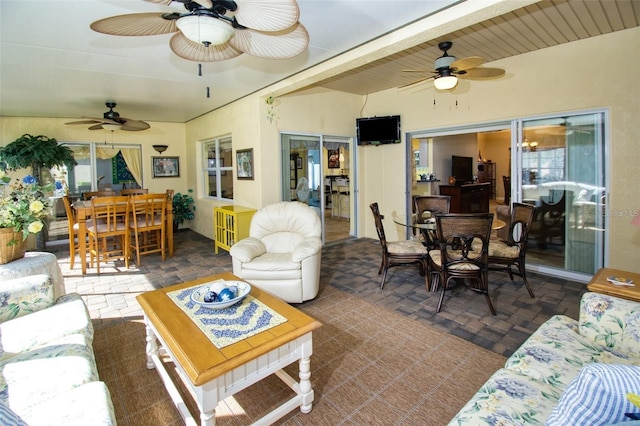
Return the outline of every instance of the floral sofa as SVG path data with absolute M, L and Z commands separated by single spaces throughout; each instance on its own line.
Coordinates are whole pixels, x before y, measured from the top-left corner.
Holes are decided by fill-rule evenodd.
M 640 394 L 640 303 L 595 293 L 587 292 L 582 296 L 578 321 L 562 315 L 554 316 L 540 326 L 506 362 L 505 366 L 496 372 L 466 404 L 451 421 L 448 425 L 477 425 L 481 424 L 504 425 L 601 425 L 619 423 L 628 424 L 625 413 L 640 413 L 640 408 L 634 406 L 626 397 L 627 392 Z
M 116 425 L 114 411 L 109 392 L 105 384 L 99 380 L 92 347 L 93 326 L 84 302 L 78 294 L 66 294 L 55 300 L 51 275 L 43 274 L 3 281 L 0 285 L 0 424 L 33 426 L 40 425 Z

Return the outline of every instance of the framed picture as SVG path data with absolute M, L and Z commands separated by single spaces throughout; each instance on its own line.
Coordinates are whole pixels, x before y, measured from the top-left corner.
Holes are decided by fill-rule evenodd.
M 296 162 L 296 168 L 298 169 L 302 169 L 302 159 L 301 157 L 297 157 Z
M 179 168 L 179 157 L 152 157 L 153 178 L 162 177 L 180 177 Z
M 243 180 L 254 180 L 254 166 L 253 149 L 245 149 L 243 150 L 236 150 L 237 178 Z
M 328 168 L 332 169 L 333 168 L 340 168 L 339 154 L 339 150 L 328 150 Z

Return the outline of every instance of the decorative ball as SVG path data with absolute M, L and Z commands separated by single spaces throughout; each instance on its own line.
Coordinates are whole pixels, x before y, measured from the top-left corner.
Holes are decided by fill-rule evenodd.
M 227 288 L 224 288 L 218 295 L 218 301 L 224 302 L 225 301 L 229 301 L 235 298 L 235 295 L 231 289 Z
M 215 302 L 218 298 L 220 296 L 213 291 L 208 291 L 204 296 L 204 302 L 208 303 Z
M 209 286 L 209 290 L 214 292 L 217 294 L 218 294 L 226 287 L 224 283 L 225 282 L 218 281 L 220 282 L 214 282 Z

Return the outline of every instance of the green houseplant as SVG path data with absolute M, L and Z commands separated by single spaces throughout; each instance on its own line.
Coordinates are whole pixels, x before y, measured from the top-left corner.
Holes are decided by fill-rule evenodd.
M 58 144 L 56 139 L 42 135 L 36 136 L 25 134 L 14 141 L 0 148 L 0 169 L 4 171 L 31 167 L 31 172 L 38 182 L 42 183 L 42 170 L 57 167 L 67 166 L 69 168 L 73 168 L 77 163 L 73 156 L 73 151 L 69 147 Z
M 179 225 L 180 225 L 186 220 L 190 220 L 194 219 L 196 206 L 195 208 L 194 200 L 192 196 L 193 190 L 189 188 L 188 193 L 184 194 L 178 193 L 175 194 L 172 201 L 173 205 L 173 221 L 174 229 L 178 229 Z

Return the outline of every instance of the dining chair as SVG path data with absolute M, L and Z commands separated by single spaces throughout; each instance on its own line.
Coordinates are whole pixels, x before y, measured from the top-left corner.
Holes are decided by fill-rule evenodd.
M 68 228 L 69 239 L 70 261 L 70 269 L 73 270 L 75 261 L 75 256 L 78 249 L 78 244 L 80 244 L 78 233 L 79 226 L 76 220 L 76 216 L 73 208 L 71 204 L 70 197 L 66 195 L 62 197 L 63 202 L 65 210 L 67 216 Z M 83 243 L 86 244 L 86 239 Z
M 129 240 L 129 248 L 132 255 L 135 253 L 136 259 L 136 263 L 139 267 L 141 263 L 141 255 L 156 253 L 161 253 L 162 261 L 166 261 L 166 218 L 167 198 L 166 193 L 154 193 L 146 194 L 134 195 L 130 197 L 130 207 L 129 205 L 130 217 L 128 226 L 130 231 Z
M 514 274 L 522 278 L 531 298 L 535 297 L 527 279 L 525 265 L 528 237 L 536 210 L 535 205 L 520 203 L 513 203 L 512 211 L 510 217 L 507 236 L 507 240 L 493 239 L 489 242 L 488 257 L 489 269 L 508 272 L 512 282 Z M 518 271 L 514 271 L 512 267 L 516 267 Z
M 137 188 L 133 189 L 123 189 L 120 191 L 120 195 L 126 196 L 139 195 L 144 194 L 148 194 L 148 189 L 144 188 Z
M 432 275 L 432 290 L 436 291 L 440 285 L 441 292 L 436 312 L 440 312 L 444 298 L 445 293 L 449 288 L 451 280 L 455 279 L 473 291 L 484 294 L 491 313 L 496 316 L 496 311 L 492 304 L 488 291 L 488 250 L 493 218 L 493 213 L 468 213 L 463 214 L 436 214 L 436 227 L 439 250 L 433 250 L 429 252 L 430 268 Z
M 129 196 L 106 196 L 91 198 L 91 208 L 92 224 L 87 226 L 87 231 L 89 238 L 90 265 L 93 266 L 93 262 L 96 261 L 97 273 L 100 274 L 100 263 L 115 260 L 123 260 L 127 268 L 129 268 L 129 200 Z
M 372 203 L 370 206 L 373 214 L 376 228 L 382 249 L 382 258 L 381 265 L 377 275 L 383 274 L 380 289 L 384 287 L 388 269 L 394 266 L 412 264 L 418 264 L 421 276 L 425 276 L 425 284 L 428 288 L 429 279 L 428 266 L 428 250 L 421 242 L 410 240 L 387 242 L 382 221 L 385 217 L 380 214 L 378 203 Z
M 117 192 L 113 191 L 88 191 L 83 193 L 83 200 L 87 201 L 90 200 L 95 197 L 100 197 L 115 196 Z
M 450 210 L 450 196 L 444 195 L 432 195 L 428 196 L 417 196 L 413 197 L 414 205 L 414 209 L 416 216 L 416 223 L 422 224 L 426 223 L 430 220 L 434 220 L 436 214 L 447 214 Z M 420 230 L 425 244 L 429 250 L 437 248 L 435 230 L 421 229 Z
M 335 189 L 337 193 L 337 216 L 338 218 L 342 217 L 343 208 L 348 212 L 349 208 L 349 200 L 350 194 L 349 183 L 348 179 L 342 178 L 336 178 L 334 181 Z M 345 201 L 347 203 L 346 208 L 344 205 Z

